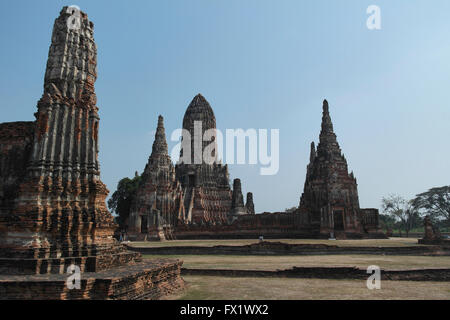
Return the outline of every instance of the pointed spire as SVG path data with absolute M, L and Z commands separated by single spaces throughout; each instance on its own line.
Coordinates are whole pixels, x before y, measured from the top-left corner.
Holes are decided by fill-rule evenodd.
M 194 109 L 192 108 L 203 110 L 205 109 L 209 111 L 210 108 L 212 112 L 212 109 L 209 103 L 206 99 L 202 94 L 198 93 L 193 99 L 189 105 L 188 108 Z
M 323 102 L 323 108 L 322 127 L 322 133 L 334 133 L 333 130 L 333 126 L 329 112 L 329 106 L 327 101 L 326 98 Z
M 325 112 L 329 112 L 329 109 L 328 102 L 325 98 L 323 101 L 323 111 Z
M 206 98 L 200 93 L 198 93 L 194 98 L 193 100 L 198 103 L 199 102 L 207 102 Z
M 153 143 L 152 150 L 149 160 L 150 163 L 154 163 L 155 160 L 164 158 L 165 159 L 161 161 L 167 161 L 167 159 L 170 159 L 168 155 L 168 147 L 166 139 L 164 124 L 164 120 L 162 116 L 160 115 L 159 114 L 157 129 L 155 135 L 155 139 Z
M 158 119 L 158 123 L 157 127 L 158 129 L 162 128 L 164 131 L 164 119 L 161 114 L 160 116 L 159 114 Z
M 319 138 L 319 144 L 317 148 L 317 153 L 320 157 L 326 154 L 331 155 L 331 154 L 340 155 L 341 151 L 335 134 L 333 128 L 333 126 L 329 112 L 329 106 L 327 100 L 323 100 L 323 112 L 322 119 L 321 130 Z

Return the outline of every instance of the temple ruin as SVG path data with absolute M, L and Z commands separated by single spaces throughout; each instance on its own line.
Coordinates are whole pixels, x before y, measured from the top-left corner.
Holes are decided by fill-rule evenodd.
M 109 191 L 100 179 L 100 169 L 98 161 L 98 140 L 99 120 L 97 102 L 94 86 L 97 76 L 97 48 L 93 36 L 94 26 L 85 13 L 80 12 L 80 28 L 69 28 L 68 21 L 74 12 L 65 6 L 54 24 L 44 81 L 44 93 L 37 104 L 36 121 L 7 123 L 0 124 L 0 247 L 0 296 L 4 299 L 112 299 L 148 298 L 154 299 L 183 287 L 183 281 L 180 276 L 181 260 L 144 260 L 138 253 L 129 251 L 112 237 L 117 226 L 106 207 L 105 199 Z M 68 270 L 81 272 L 81 287 L 72 289 L 65 284 Z
M 317 151 L 314 142 L 311 144 L 310 161 L 308 165 L 304 187 L 299 206 L 294 212 L 286 212 L 255 214 L 252 192 L 247 194 L 245 205 L 240 179 L 234 179 L 232 188 L 230 188 L 228 168 L 219 162 L 213 146 L 212 153 L 213 163 L 207 163 L 201 151 L 215 144 L 216 121 L 212 108 L 203 96 L 199 94 L 192 101 L 186 111 L 183 121 L 184 132 L 181 146 L 180 159 L 175 167 L 175 179 L 169 157 L 163 128 L 159 123 L 150 160 L 155 152 L 164 154 L 164 167 L 171 168 L 164 171 L 158 166 L 147 164 L 129 222 L 130 239 L 190 239 L 213 238 L 257 238 L 261 236 L 272 238 L 323 238 L 334 237 L 343 238 L 386 237 L 379 228 L 378 209 L 360 209 L 356 179 L 353 173 L 348 173 L 347 161 L 342 153 L 333 129 L 327 100 L 323 102 L 322 124 Z M 167 184 L 160 184 L 161 172 L 170 172 L 161 175 L 170 177 Z M 211 140 L 206 141 L 202 138 L 207 130 L 211 130 Z M 141 199 L 152 199 L 147 203 Z
M 128 232 L 133 235 L 135 240 L 164 240 L 173 238 L 172 231 L 178 220 L 183 221 L 189 221 L 191 217 L 185 216 L 186 212 L 184 205 L 183 189 L 180 182 L 175 179 L 175 169 L 168 153 L 168 148 L 166 140 L 163 117 L 159 116 L 157 128 L 151 154 L 147 164 L 142 175 L 140 187 L 138 191 L 128 219 Z
M 247 214 L 248 210 L 243 201 L 240 179 L 235 179 L 233 190 L 230 188 L 228 167 L 221 164 L 216 153 L 216 120 L 212 109 L 208 101 L 199 93 L 189 105 L 184 116 L 182 141 L 179 160 L 174 168 L 168 152 L 167 144 L 163 122 L 163 117 L 159 115 L 159 120 L 151 155 L 142 175 L 142 179 L 127 222 L 127 232 L 130 239 L 135 240 L 169 240 L 175 238 L 175 230 L 181 226 L 206 226 L 227 224 L 236 215 Z M 202 153 L 210 144 L 212 163 L 207 162 Z M 249 195 L 248 205 L 254 213 L 253 195 Z M 209 129 L 212 134 L 208 142 L 198 137 L 203 137 Z M 202 141 L 201 145 L 195 145 L 195 141 Z
M 216 152 L 217 148 L 214 145 L 211 155 L 215 162 L 211 163 L 207 163 L 203 154 L 203 150 L 208 150 L 207 148 L 211 143 L 216 144 L 216 121 L 214 113 L 208 101 L 200 94 L 197 94 L 189 105 L 185 113 L 182 125 L 183 130 L 182 143 L 180 153 L 180 159 L 176 166 L 176 177 L 181 183 L 184 190 L 184 204 L 190 218 L 189 223 L 199 224 L 212 223 L 224 223 L 228 220 L 228 215 L 231 209 L 232 193 L 229 183 L 229 175 L 227 165 L 223 165 L 218 161 Z M 211 133 L 211 140 L 206 142 L 203 138 L 208 129 Z M 199 131 L 194 130 L 196 125 L 201 127 Z
M 350 235 L 354 236 L 370 232 L 379 233 L 378 227 L 378 211 L 374 212 L 369 209 L 361 210 L 359 204 L 357 182 L 352 171 L 349 175 L 346 160 L 340 149 L 330 116 L 328 102 L 324 99 L 321 129 L 317 151 L 314 142 L 311 143 L 310 162 L 307 167 L 305 183 L 298 210 L 298 214 L 309 214 L 311 228 L 320 234 L 344 237 Z

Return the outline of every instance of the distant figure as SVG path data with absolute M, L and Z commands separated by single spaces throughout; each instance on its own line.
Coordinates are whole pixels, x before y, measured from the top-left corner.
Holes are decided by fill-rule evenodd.
M 264 241 L 264 237 L 263 236 L 259 236 L 259 241 L 262 242 Z

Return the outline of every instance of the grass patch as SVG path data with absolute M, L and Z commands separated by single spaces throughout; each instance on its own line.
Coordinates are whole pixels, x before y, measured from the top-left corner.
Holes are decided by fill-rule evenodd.
M 381 290 L 369 290 L 366 286 L 366 280 L 337 280 L 315 279 L 257 278 L 238 278 L 203 276 L 186 276 L 182 278 L 187 282 L 187 290 L 181 295 L 169 297 L 169 299 L 196 300 L 240 300 L 244 299 L 253 300 L 279 300 L 283 299 L 290 300 L 303 300 L 314 299 L 325 300 L 334 299 L 341 300 L 358 299 L 371 300 L 404 299 L 410 300 L 423 299 L 450 299 L 450 282 L 424 282 L 402 281 L 381 281 Z
M 288 269 L 294 266 L 300 267 L 329 266 L 341 266 L 366 268 L 370 265 L 377 265 L 381 268 L 390 270 L 401 269 L 445 268 L 450 268 L 450 256 L 444 256 L 435 257 L 429 256 L 404 256 L 382 255 L 318 255 L 296 256 L 251 256 L 229 255 L 184 255 L 180 256 L 172 255 L 144 255 L 143 258 L 176 258 L 184 261 L 183 268 L 220 269 L 253 270 L 267 270 Z
M 411 246 L 418 245 L 417 238 L 391 238 L 389 239 L 373 239 L 351 240 L 330 240 L 308 239 L 266 239 L 266 241 L 279 242 L 294 244 L 322 244 L 342 246 L 385 247 Z M 158 242 L 130 242 L 129 245 L 139 247 L 159 247 L 182 246 L 201 246 L 210 247 L 219 245 L 236 246 L 248 245 L 259 242 L 258 240 L 252 239 L 239 239 L 235 240 L 177 240 Z

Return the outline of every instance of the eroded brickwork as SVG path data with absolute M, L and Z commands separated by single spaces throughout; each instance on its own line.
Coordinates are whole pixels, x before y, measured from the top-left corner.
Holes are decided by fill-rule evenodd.
M 241 180 L 239 179 L 234 179 L 233 183 L 232 202 L 231 215 L 234 215 L 232 216 L 247 214 L 247 210 L 244 204 L 243 194 L 242 193 Z
M 117 226 L 106 207 L 105 199 L 109 191 L 101 181 L 98 159 L 98 138 L 99 120 L 94 84 L 97 77 L 97 50 L 93 35 L 93 24 L 82 11 L 80 18 L 80 29 L 68 28 L 67 21 L 74 11 L 64 7 L 54 25 L 44 82 L 44 93 L 37 106 L 36 121 L 0 124 L 0 181 L 1 185 L 0 220 L 0 291 L 2 299 L 131 298 L 156 298 L 161 294 L 183 286 L 180 276 L 181 261 L 161 261 L 157 265 L 142 260 L 139 253 L 129 251 L 112 237 Z M 84 275 L 85 288 L 68 291 L 65 280 L 67 267 L 74 264 Z
M 173 226 L 177 224 L 178 220 L 183 221 L 189 219 L 185 215 L 183 196 L 183 191 L 180 184 L 175 177 L 175 169 L 168 153 L 168 149 L 163 121 L 163 117 L 159 116 L 157 128 L 151 154 L 144 170 L 139 188 L 128 219 L 128 232 L 133 239 L 152 240 L 164 240 L 173 238 L 172 232 Z
M 304 188 L 299 207 L 293 213 L 268 213 L 255 215 L 255 211 L 252 193 L 248 193 L 245 205 L 240 179 L 234 179 L 232 190 L 229 185 L 228 168 L 216 162 L 212 164 L 205 163 L 204 157 L 198 157 L 199 150 L 206 150 L 215 144 L 215 140 L 202 140 L 206 130 L 212 130 L 215 137 L 216 121 L 212 108 L 203 96 L 197 94 L 186 111 L 183 122 L 183 127 L 190 139 L 183 136 L 180 160 L 175 169 L 176 177 L 170 180 L 170 188 L 159 182 L 158 173 L 161 168 L 147 165 L 145 172 L 150 172 L 147 184 L 143 184 L 138 193 L 140 199 L 168 198 L 170 203 L 176 203 L 180 198 L 185 208 L 169 205 L 163 208 L 152 201 L 153 208 L 139 199 L 136 206 L 134 217 L 141 220 L 149 220 L 149 228 L 140 229 L 138 222 L 130 222 L 132 234 L 145 234 L 145 238 L 157 240 L 167 238 L 166 234 L 170 234 L 170 238 L 186 239 L 205 238 L 256 238 L 260 236 L 290 238 L 327 238 L 331 235 L 343 238 L 385 237 L 379 229 L 378 209 L 360 209 L 359 204 L 357 185 L 353 172 L 349 174 L 346 160 L 338 144 L 329 112 L 328 102 L 324 100 L 323 107 L 322 126 L 317 151 L 314 142 L 311 144 L 310 161 L 308 166 Z M 165 137 L 157 132 L 155 143 L 169 164 Z M 177 182 L 181 184 L 181 192 L 177 192 L 175 197 L 172 191 Z M 163 212 L 172 219 L 162 218 L 159 212 Z M 199 139 L 203 143 L 196 145 L 194 139 Z M 173 172 L 167 169 L 163 172 Z
M 176 167 L 176 177 L 181 182 L 184 193 L 184 204 L 187 214 L 190 218 L 189 223 L 197 224 L 214 223 L 225 223 L 231 210 L 232 192 L 229 183 L 229 178 L 228 167 L 223 165 L 217 161 L 213 163 L 208 163 L 204 161 L 202 150 L 211 150 L 211 154 L 213 158 L 217 158 L 217 148 L 210 146 L 216 143 L 216 120 L 212 108 L 206 99 L 199 93 L 192 101 L 188 107 L 183 119 L 183 127 L 189 134 L 189 138 L 183 137 L 182 147 L 180 154 L 180 160 Z M 203 138 L 207 130 L 212 133 L 209 141 Z M 196 122 L 201 125 L 201 130 L 195 131 Z M 194 141 L 203 141 L 196 146 Z
M 24 175 L 19 186 L 12 211 L 2 212 L 0 245 L 2 256 L 0 263 L 1 273 L 62 273 L 68 263 L 77 262 L 83 271 L 96 271 L 133 260 L 133 254 L 127 252 L 114 241 L 113 236 L 115 224 L 105 205 L 105 199 L 108 193 L 106 186 L 101 182 L 97 157 L 98 151 L 98 129 L 99 119 L 94 84 L 96 77 L 97 51 L 93 36 L 93 23 L 89 21 L 86 14 L 81 13 L 81 27 L 77 30 L 67 29 L 67 20 L 70 14 L 63 10 L 55 21 L 44 81 L 44 93 L 37 106 L 36 119 L 29 157 L 22 169 Z M 14 263 L 15 259 L 29 259 L 26 264 Z
M 4 123 L 0 124 L 0 216 L 7 214 L 14 208 L 14 200 L 18 195 L 19 186 L 25 177 L 25 170 L 31 151 L 35 126 L 35 122 L 14 122 L 10 123 Z
M 321 129 L 317 151 L 314 142 L 311 143 L 310 160 L 307 170 L 303 193 L 300 200 L 299 214 L 309 213 L 311 227 L 314 233 L 343 237 L 361 234 L 368 230 L 364 230 L 364 222 L 370 222 L 370 231 L 379 232 L 376 228 L 378 221 L 373 213 L 367 210 L 365 216 L 360 208 L 357 187 L 357 182 L 352 171 L 349 175 L 347 162 L 339 146 L 330 116 L 328 102 L 324 99 Z

